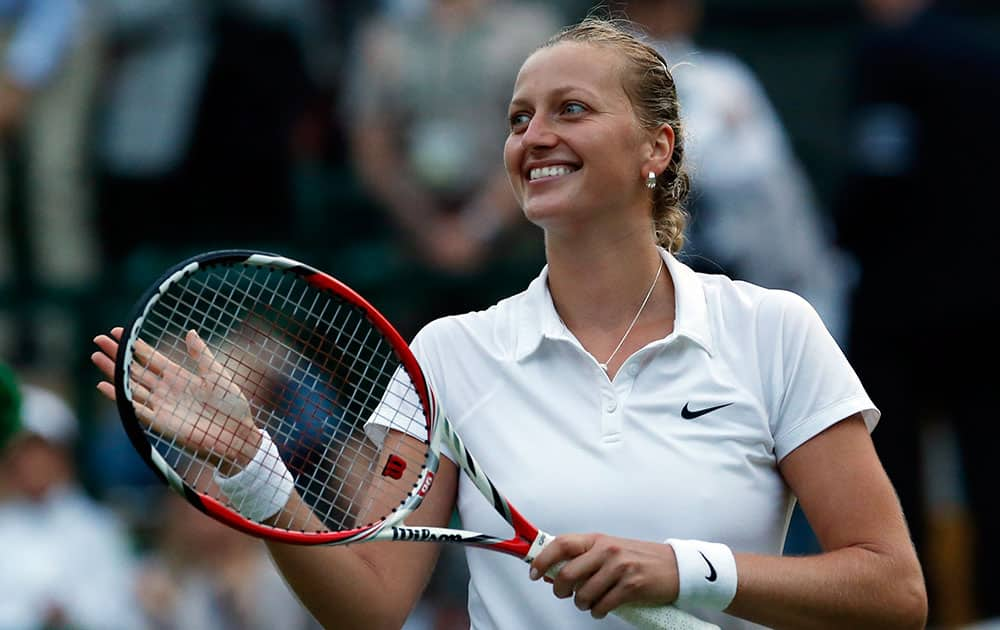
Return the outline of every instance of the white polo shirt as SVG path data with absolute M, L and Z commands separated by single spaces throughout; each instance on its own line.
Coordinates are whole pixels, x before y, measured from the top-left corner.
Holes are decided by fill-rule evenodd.
M 717 275 L 698 274 L 662 250 L 676 290 L 675 331 L 629 356 L 612 382 L 561 321 L 552 304 L 544 269 L 525 291 L 483 311 L 435 320 L 418 334 L 411 345 L 460 436 L 497 486 L 527 518 L 548 533 L 597 532 L 655 542 L 675 537 L 726 543 L 736 551 L 781 554 L 794 499 L 776 467 L 783 457 L 819 432 L 856 412 L 862 412 L 870 431 L 880 416 L 842 352 L 810 305 L 793 293 L 765 289 Z M 612 615 L 600 622 L 552 595 L 550 585 L 528 580 L 526 564 L 492 551 L 468 549 L 471 619 L 474 630 L 629 628 Z M 509 536 L 509 528 L 463 474 L 459 485 L 458 508 L 465 529 Z M 692 611 L 727 628 L 749 628 L 755 625 L 718 613 Z

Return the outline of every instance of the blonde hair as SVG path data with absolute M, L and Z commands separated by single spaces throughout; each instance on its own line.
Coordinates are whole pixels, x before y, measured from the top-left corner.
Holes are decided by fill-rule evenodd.
M 667 123 L 675 133 L 675 144 L 668 168 L 658 176 L 654 190 L 652 215 L 654 231 L 659 244 L 674 254 L 683 248 L 685 240 L 684 232 L 688 219 L 686 204 L 690 188 L 690 178 L 684 166 L 684 136 L 676 87 L 665 60 L 657 51 L 636 36 L 627 21 L 591 15 L 573 25 L 567 26 L 551 37 L 541 48 L 547 48 L 563 42 L 574 42 L 606 47 L 619 52 L 625 63 L 623 74 L 623 86 L 642 128 L 651 130 Z

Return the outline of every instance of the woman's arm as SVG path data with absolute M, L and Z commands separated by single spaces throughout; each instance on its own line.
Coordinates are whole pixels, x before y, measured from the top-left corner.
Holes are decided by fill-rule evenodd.
M 782 474 L 798 499 L 823 549 L 823 554 L 804 557 L 774 557 L 737 553 L 739 583 L 737 593 L 727 612 L 768 626 L 781 627 L 923 628 L 926 622 L 927 600 L 924 579 L 897 497 L 879 461 L 863 420 L 859 414 L 832 426 L 799 447 L 779 464 Z
M 896 495 L 877 457 L 863 419 L 857 414 L 828 428 L 793 451 L 779 464 L 781 472 L 800 502 L 824 550 L 821 554 L 805 557 L 788 557 L 735 553 L 738 582 L 736 593 L 726 612 L 773 628 L 924 628 L 928 604 L 923 576 Z M 533 578 L 543 574 L 557 562 L 568 561 L 552 584 L 557 597 L 574 597 L 577 606 L 599 618 L 625 602 L 672 603 L 678 595 L 677 561 L 670 545 L 622 539 L 598 534 L 559 536 L 532 562 Z
M 309 547 L 268 542 L 268 547 L 277 566 L 303 603 L 325 628 L 379 630 L 400 628 L 428 582 L 439 552 L 439 545 L 424 543 L 375 542 L 340 547 Z M 412 525 L 446 526 L 454 507 L 457 484 L 457 467 L 448 458 L 442 458 L 433 486 L 420 507 L 406 522 Z
M 268 543 L 269 549 L 283 575 L 302 601 L 325 627 L 343 629 L 399 629 L 430 578 L 439 549 L 432 544 L 391 542 L 332 547 Z M 188 349 L 198 361 L 200 373 L 214 383 L 214 409 L 221 409 L 221 400 L 232 402 L 227 413 L 206 412 L 182 418 L 168 410 L 187 409 L 193 405 L 157 404 L 165 400 L 176 402 L 179 397 L 187 396 L 187 390 L 173 378 L 182 368 L 147 346 L 137 345 L 136 356 L 141 364 L 134 370 L 137 415 L 145 422 L 172 436 L 193 452 L 225 453 L 219 464 L 227 475 L 240 470 L 252 459 L 261 439 L 249 414 L 246 400 L 232 382 L 232 374 L 214 381 L 210 377 L 226 369 L 217 363 L 201 339 L 194 332 L 187 336 Z M 442 458 L 433 486 L 420 507 L 408 520 L 413 525 L 446 526 L 455 504 L 457 487 L 457 467 L 450 460 Z M 98 391 L 114 402 L 115 358 L 123 330 L 117 326 L 108 334 L 94 338 L 99 350 L 90 358 L 108 380 L 98 383 Z M 283 514 L 298 515 L 298 521 L 282 523 L 283 527 L 305 530 L 325 528 L 308 509 L 295 509 L 295 505 L 286 505 Z M 257 436 L 255 442 L 249 437 L 215 443 L 221 432 L 231 435 Z M 388 512 L 391 506 L 373 507 L 372 520 Z M 391 435 L 385 439 L 413 439 L 403 434 Z M 302 502 L 294 491 L 287 501 Z M 240 449 L 226 448 L 230 442 L 242 445 Z

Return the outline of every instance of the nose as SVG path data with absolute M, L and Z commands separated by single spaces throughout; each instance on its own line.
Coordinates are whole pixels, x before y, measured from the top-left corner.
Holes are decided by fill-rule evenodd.
M 553 146 L 557 143 L 558 139 L 547 117 L 540 115 L 534 115 L 530 121 L 523 135 L 523 139 L 524 147 L 529 150 L 539 148 L 548 148 Z

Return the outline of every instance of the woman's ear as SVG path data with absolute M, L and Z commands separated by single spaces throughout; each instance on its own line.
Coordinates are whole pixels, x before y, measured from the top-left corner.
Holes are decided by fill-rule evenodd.
M 653 170 L 657 173 L 663 173 L 669 166 L 675 144 L 675 132 L 669 124 L 663 123 L 653 133 L 651 140 L 651 149 L 646 170 Z

